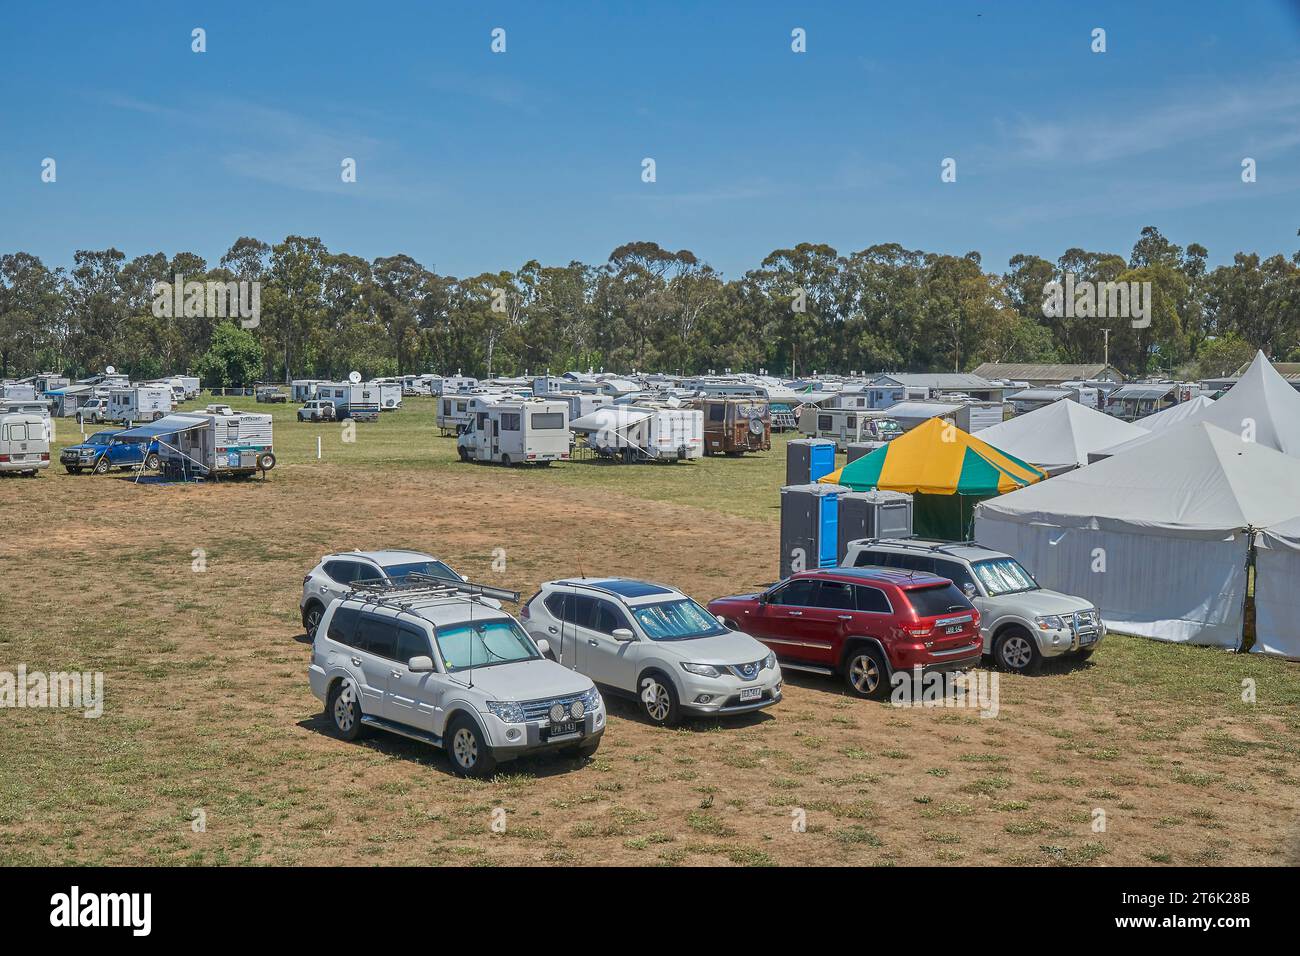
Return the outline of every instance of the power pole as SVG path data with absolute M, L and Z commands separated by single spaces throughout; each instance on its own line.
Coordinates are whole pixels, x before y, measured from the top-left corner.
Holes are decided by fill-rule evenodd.
M 1102 329 L 1104 336 L 1104 364 L 1109 365 L 1109 332 L 1112 331 L 1108 328 Z

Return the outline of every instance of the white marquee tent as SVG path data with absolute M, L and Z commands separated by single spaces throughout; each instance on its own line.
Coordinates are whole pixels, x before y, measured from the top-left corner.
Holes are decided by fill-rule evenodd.
M 1137 420 L 1133 424 L 1148 431 L 1156 431 L 1196 419 L 1206 409 L 1214 404 L 1214 400 L 1204 395 L 1199 395 L 1189 401 L 1182 402 Z
M 1071 399 L 1062 399 L 980 431 L 979 437 L 1000 450 L 1054 474 L 1087 465 L 1088 453 L 1147 435 L 1145 431 L 1137 426 L 1086 407 Z
M 975 515 L 975 534 L 982 544 L 1016 555 L 1045 586 L 1089 598 L 1099 606 L 1107 623 L 1119 630 L 1160 639 L 1235 648 L 1240 644 L 1250 530 L 1280 526 L 1300 513 L 1300 461 L 1211 424 L 1196 423 L 1165 430 L 1129 452 L 978 504 Z
M 1256 642 L 1251 651 L 1300 659 L 1300 587 L 1296 587 L 1300 579 L 1300 517 L 1269 527 L 1258 536 L 1255 586 L 1256 616 Z
M 1300 457 L 1300 393 L 1279 374 L 1260 351 L 1237 383 L 1221 398 L 1202 407 L 1200 411 L 1187 414 L 1182 424 L 1206 422 L 1291 456 Z M 1164 430 L 1158 427 L 1147 435 L 1101 450 L 1102 455 L 1118 455 L 1151 441 Z

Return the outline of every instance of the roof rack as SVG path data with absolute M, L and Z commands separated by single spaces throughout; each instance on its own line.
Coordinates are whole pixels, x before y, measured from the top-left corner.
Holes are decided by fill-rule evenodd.
M 398 582 L 373 579 L 354 581 L 346 596 L 362 596 L 375 602 L 405 607 L 422 599 L 460 595 L 471 597 L 486 597 L 518 603 L 521 592 L 441 576 L 412 572 Z

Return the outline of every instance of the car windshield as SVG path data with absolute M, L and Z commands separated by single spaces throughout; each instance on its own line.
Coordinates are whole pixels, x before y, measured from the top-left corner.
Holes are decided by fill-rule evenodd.
M 675 600 L 631 609 L 633 616 L 649 638 L 655 641 L 669 641 L 689 639 L 723 634 L 728 632 L 710 613 L 689 598 Z
M 84 442 L 87 444 L 108 444 L 116 433 L 112 432 L 95 433 Z
M 448 671 L 457 671 L 540 658 L 538 651 L 515 621 L 498 619 L 479 622 L 470 622 L 436 629 L 436 641 Z
M 1013 558 L 1008 557 L 980 561 L 973 564 L 972 569 L 989 596 L 995 596 L 1037 590 L 1039 586 L 1029 573 Z
M 457 580 L 463 580 L 463 578 L 442 562 L 434 560 L 426 560 L 386 565 L 382 568 L 388 578 L 397 583 L 403 583 L 412 574 L 449 578 Z

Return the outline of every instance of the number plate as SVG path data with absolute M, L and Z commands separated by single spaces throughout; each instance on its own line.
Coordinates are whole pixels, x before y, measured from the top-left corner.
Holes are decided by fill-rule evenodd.
M 957 634 L 962 633 L 965 628 L 964 625 L 950 625 L 945 628 L 945 634 Z
M 761 699 L 762 695 L 762 688 L 745 688 L 740 691 L 739 699 L 741 703 L 756 701 Z
M 575 735 L 579 733 L 579 728 L 576 722 L 570 721 L 558 724 L 552 723 L 550 728 L 549 739 L 555 739 Z
M 1095 643 L 1097 639 L 1097 632 L 1081 634 L 1079 640 L 1080 646 L 1083 646 Z

